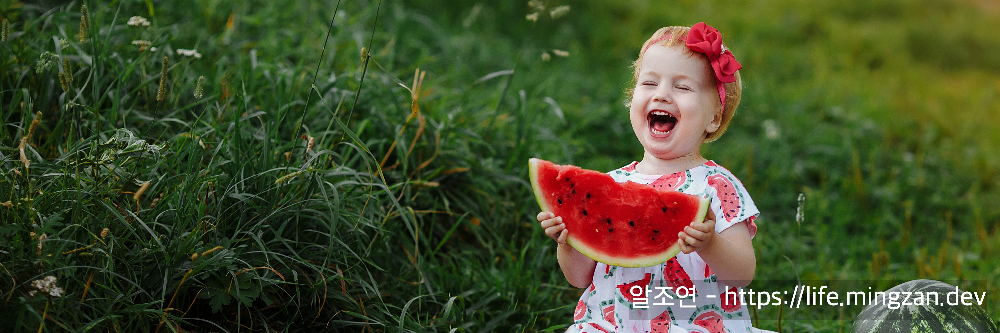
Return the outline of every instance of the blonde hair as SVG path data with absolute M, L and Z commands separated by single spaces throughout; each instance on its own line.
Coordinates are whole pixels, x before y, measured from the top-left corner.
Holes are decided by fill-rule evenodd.
M 713 73 L 710 61 L 706 55 L 702 53 L 690 50 L 686 45 L 686 40 L 690 27 L 679 26 L 663 27 L 656 31 L 643 45 L 640 53 L 637 59 L 632 64 L 633 73 L 632 84 L 626 91 L 628 97 L 626 101 L 626 106 L 630 106 L 635 86 L 637 83 L 640 67 L 643 60 L 645 51 L 650 47 L 654 45 L 658 45 L 668 47 L 683 46 L 683 50 L 690 55 L 700 57 Z M 726 130 L 735 113 L 736 109 L 740 102 L 742 93 L 742 83 L 739 71 L 735 73 L 735 81 L 730 83 L 724 83 L 726 95 L 720 126 L 715 132 L 707 134 L 703 142 L 712 142 L 719 138 Z

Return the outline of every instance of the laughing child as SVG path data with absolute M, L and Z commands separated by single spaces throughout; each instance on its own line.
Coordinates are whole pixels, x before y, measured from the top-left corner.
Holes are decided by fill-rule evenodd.
M 567 232 L 561 218 L 549 212 L 541 212 L 536 216 L 547 235 L 558 242 L 557 259 L 568 282 L 579 288 L 586 288 L 577 305 L 573 323 L 566 332 L 752 332 L 749 314 L 738 289 L 749 284 L 754 277 L 756 261 L 751 241 L 756 231 L 755 220 L 759 212 L 744 187 L 731 172 L 702 156 L 700 150 L 702 144 L 716 140 L 724 133 L 741 99 L 740 65 L 724 46 L 719 31 L 703 23 L 689 27 L 668 27 L 659 29 L 644 44 L 634 66 L 634 88 L 630 89 L 630 119 L 633 130 L 644 150 L 643 159 L 608 173 L 618 182 L 629 181 L 692 194 L 708 193 L 712 200 L 708 216 L 703 223 L 693 223 L 677 235 L 681 253 L 665 262 L 650 267 L 628 268 L 597 263 L 566 244 Z M 637 283 L 645 285 L 647 291 L 638 295 L 631 293 L 641 288 L 626 288 Z

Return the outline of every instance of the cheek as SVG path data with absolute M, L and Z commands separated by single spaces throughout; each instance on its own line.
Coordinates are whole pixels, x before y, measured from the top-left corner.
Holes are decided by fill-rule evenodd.
M 640 126 L 646 123 L 646 117 L 644 108 L 640 106 L 633 104 L 629 110 L 629 119 L 633 126 Z

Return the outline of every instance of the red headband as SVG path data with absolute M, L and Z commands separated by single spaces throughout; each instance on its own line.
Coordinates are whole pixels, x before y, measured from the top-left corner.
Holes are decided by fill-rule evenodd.
M 725 107 L 725 92 L 724 83 L 728 83 L 735 82 L 735 72 L 743 67 L 735 60 L 731 51 L 725 49 L 722 43 L 720 34 L 717 29 L 707 25 L 703 22 L 699 22 L 692 27 L 686 39 L 686 46 L 693 51 L 703 53 L 708 57 L 713 68 L 721 103 Z M 666 34 L 647 44 L 642 52 L 643 54 L 652 46 L 666 39 L 671 38 L 672 34 Z
M 686 44 L 692 51 L 704 53 L 709 59 L 713 68 L 720 98 L 722 105 L 725 106 L 725 92 L 724 83 L 731 83 L 736 81 L 735 75 L 736 71 L 742 68 L 733 55 L 731 51 L 725 49 L 722 44 L 721 36 L 718 30 L 708 25 L 703 22 L 699 22 L 692 27 L 686 39 Z

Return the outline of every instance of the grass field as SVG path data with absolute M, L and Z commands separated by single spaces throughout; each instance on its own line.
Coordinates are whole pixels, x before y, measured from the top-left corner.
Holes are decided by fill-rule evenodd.
M 646 36 L 662 26 L 706 22 L 719 28 L 743 67 L 744 99 L 726 136 L 705 146 L 705 154 L 740 176 L 762 212 L 754 244 L 759 267 L 751 289 L 790 292 L 796 284 L 827 285 L 849 291 L 883 290 L 908 279 L 937 279 L 988 295 L 984 307 L 995 321 L 999 319 L 1000 237 L 1000 133 L 994 113 L 1000 106 L 1000 38 L 991 32 L 1000 24 L 1000 5 L 976 0 L 720 1 L 545 1 L 543 10 L 522 2 L 412 1 L 245 1 L 211 0 L 82 2 L 0 0 L 3 40 L 0 44 L 0 325 L 0 331 L 228 332 L 247 331 L 373 331 L 495 332 L 564 330 L 581 291 L 565 282 L 554 259 L 555 247 L 533 220 L 538 209 L 527 182 L 527 159 L 535 157 L 607 171 L 642 157 L 623 107 L 630 66 Z M 782 332 L 848 332 L 860 307 L 769 307 L 753 311 L 756 326 Z M 558 18 L 550 12 L 563 4 L 571 9 Z M 49 275 L 57 288 L 35 285 Z M 798 222 L 799 194 L 805 198 Z

